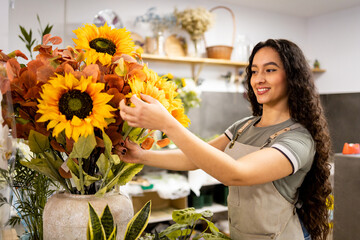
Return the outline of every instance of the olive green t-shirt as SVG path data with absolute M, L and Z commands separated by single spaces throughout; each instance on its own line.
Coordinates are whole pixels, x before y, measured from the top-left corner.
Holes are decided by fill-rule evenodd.
M 291 175 L 278 180 L 273 181 L 276 188 L 283 197 L 293 204 L 297 201 L 298 189 L 301 185 L 307 173 L 311 168 L 316 150 L 314 141 L 307 129 L 302 126 L 281 134 L 268 144 L 266 147 L 271 147 L 276 149 L 286 156 L 292 165 L 293 171 Z M 262 118 L 259 116 L 255 117 L 251 117 L 245 118 L 236 122 L 225 131 L 225 135 L 231 140 L 235 137 L 237 132 L 249 119 L 253 120 L 252 124 L 246 127 L 242 133 L 237 139 L 238 142 L 257 147 L 261 147 L 269 138 L 273 134 L 296 123 L 291 119 L 275 125 L 264 127 L 257 127 L 253 126 Z

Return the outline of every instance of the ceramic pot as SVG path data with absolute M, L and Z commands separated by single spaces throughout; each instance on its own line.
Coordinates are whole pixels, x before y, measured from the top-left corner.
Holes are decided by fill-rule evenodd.
M 131 199 L 119 192 L 114 191 L 105 194 L 103 197 L 96 197 L 93 195 L 77 195 L 64 192 L 60 192 L 53 195 L 48 201 L 45 206 L 43 214 L 43 233 L 44 240 L 82 240 L 86 239 L 86 235 L 89 216 L 88 202 L 90 202 L 99 216 L 100 216 L 107 204 L 108 204 L 118 228 L 117 233 L 117 240 L 123 240 L 127 225 L 127 224 L 133 216 L 133 207 Z

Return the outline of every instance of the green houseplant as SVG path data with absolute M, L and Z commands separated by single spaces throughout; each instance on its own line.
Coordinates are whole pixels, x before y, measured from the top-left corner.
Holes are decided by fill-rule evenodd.
M 90 203 L 89 204 L 89 219 L 87 231 L 87 240 L 109 240 L 116 239 L 117 231 L 117 226 L 115 225 L 113 217 L 110 209 L 107 205 L 101 215 L 101 216 L 98 215 Z M 128 223 L 124 238 L 126 240 L 131 240 L 138 239 L 143 232 L 148 222 L 151 211 L 151 201 L 148 201 L 135 215 Z

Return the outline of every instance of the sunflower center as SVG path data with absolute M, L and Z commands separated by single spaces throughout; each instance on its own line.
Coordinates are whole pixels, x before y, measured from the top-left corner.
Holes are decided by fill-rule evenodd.
M 98 38 L 91 40 L 89 43 L 90 47 L 96 50 L 97 52 L 108 53 L 108 54 L 113 56 L 116 52 L 116 45 L 111 41 L 107 39 L 103 38 Z
M 84 119 L 88 116 L 89 116 L 92 110 L 93 106 L 93 102 L 91 98 L 88 93 L 84 92 L 81 92 L 80 90 L 70 90 L 62 95 L 60 99 L 58 104 L 60 112 L 65 115 L 67 120 L 71 120 L 72 119 L 74 115 L 80 118 L 80 119 Z

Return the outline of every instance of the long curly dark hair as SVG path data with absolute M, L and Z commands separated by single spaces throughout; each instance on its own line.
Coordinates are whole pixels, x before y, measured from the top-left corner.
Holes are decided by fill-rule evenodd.
M 328 197 L 332 190 L 329 179 L 330 173 L 330 167 L 329 160 L 332 154 L 331 147 L 331 142 L 327 124 L 320 101 L 320 97 L 315 86 L 311 70 L 300 48 L 292 42 L 282 39 L 270 39 L 266 41 L 258 43 L 254 48 L 249 59 L 249 64 L 246 69 L 246 81 L 247 97 L 251 104 L 254 117 L 262 115 L 263 105 L 258 103 L 250 82 L 252 75 L 251 68 L 255 54 L 263 47 L 269 47 L 275 50 L 279 55 L 285 69 L 288 86 L 288 104 L 291 118 L 305 127 L 311 133 L 316 145 L 316 151 L 313 164 L 310 171 L 307 174 L 299 190 L 299 202 L 302 202 L 302 207 L 296 211 L 304 223 L 313 240 L 325 240 L 329 232 L 329 214 L 328 207 L 330 203 Z

